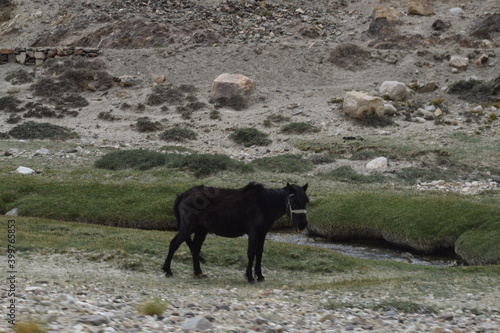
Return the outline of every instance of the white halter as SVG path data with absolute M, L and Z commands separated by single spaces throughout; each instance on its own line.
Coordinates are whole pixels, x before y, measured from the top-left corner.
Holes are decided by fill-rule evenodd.
M 290 197 L 294 196 L 294 194 L 290 194 L 289 197 L 288 202 L 288 206 L 290 214 L 290 217 L 292 217 L 292 214 L 306 214 L 307 212 L 307 210 L 305 209 L 297 209 L 293 210 L 291 206 L 290 199 Z

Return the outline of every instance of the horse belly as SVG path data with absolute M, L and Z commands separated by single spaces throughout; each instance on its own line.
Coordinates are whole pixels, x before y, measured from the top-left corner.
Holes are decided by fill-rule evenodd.
M 245 234 L 246 231 L 243 225 L 238 224 L 233 221 L 224 221 L 218 220 L 220 221 L 213 221 L 211 224 L 209 221 L 209 226 L 208 231 L 222 237 L 239 237 Z

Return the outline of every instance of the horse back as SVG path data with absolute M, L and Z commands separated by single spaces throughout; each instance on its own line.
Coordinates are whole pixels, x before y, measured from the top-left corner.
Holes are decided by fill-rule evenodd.
M 250 226 L 257 226 L 263 223 L 264 216 L 261 197 L 260 193 L 263 187 L 259 184 L 252 183 L 240 189 L 229 189 L 201 186 L 194 187 L 179 195 L 176 199 L 174 207 L 174 211 L 179 225 L 183 219 L 192 223 L 202 226 L 209 232 L 222 236 L 229 237 L 237 237 L 247 233 Z

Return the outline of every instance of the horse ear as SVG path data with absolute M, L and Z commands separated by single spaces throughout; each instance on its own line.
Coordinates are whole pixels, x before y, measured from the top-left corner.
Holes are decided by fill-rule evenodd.
M 290 193 L 293 192 L 293 187 L 288 183 L 290 182 L 287 182 L 286 187 L 286 188 Z
M 304 191 L 305 193 L 308 188 L 308 183 L 307 183 L 302 187 Z

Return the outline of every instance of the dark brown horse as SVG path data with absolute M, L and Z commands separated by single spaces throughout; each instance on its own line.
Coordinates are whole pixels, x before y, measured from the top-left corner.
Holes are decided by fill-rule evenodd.
M 207 234 L 212 233 L 225 237 L 237 237 L 248 234 L 248 263 L 246 271 L 246 277 L 250 283 L 256 281 L 252 271 L 254 258 L 255 260 L 255 274 L 259 282 L 264 280 L 261 269 L 261 263 L 265 239 L 266 235 L 275 221 L 286 213 L 290 216 L 297 232 L 301 232 L 307 227 L 306 210 L 306 205 L 309 201 L 306 192 L 308 185 L 301 186 L 287 184 L 283 189 L 267 189 L 261 184 L 252 182 L 240 189 L 225 189 L 201 186 L 194 187 L 179 195 L 174 203 L 174 210 L 178 225 L 179 231 L 170 242 L 169 251 L 162 269 L 167 277 L 172 276 L 171 263 L 174 253 L 183 242 L 187 243 L 192 253 L 194 272 L 195 276 L 200 277 L 204 276 L 200 267 L 200 251 Z M 194 239 L 190 238 L 194 232 Z

